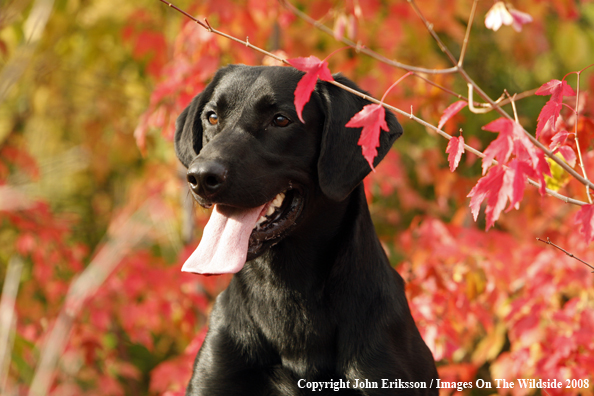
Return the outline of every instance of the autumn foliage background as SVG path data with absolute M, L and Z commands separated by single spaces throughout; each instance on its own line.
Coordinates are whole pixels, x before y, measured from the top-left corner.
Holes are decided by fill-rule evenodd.
M 195 355 L 204 336 L 210 306 L 229 278 L 181 274 L 180 266 L 196 245 L 209 213 L 193 206 L 171 143 L 175 118 L 221 66 L 229 63 L 270 64 L 271 60 L 248 48 L 209 33 L 159 1 L 104 0 L 4 1 L 0 6 L 0 273 L 5 296 L 13 289 L 17 300 L 4 299 L 0 309 L 0 395 L 182 395 Z M 467 196 L 481 175 L 481 160 L 465 152 L 457 170 L 451 173 L 445 150 L 447 141 L 417 123 L 399 115 L 406 132 L 365 185 L 376 227 L 392 263 L 407 281 L 407 294 L 415 319 L 437 362 L 442 379 L 462 381 L 523 378 L 589 381 L 589 388 L 548 390 L 548 394 L 594 394 L 594 275 L 588 267 L 535 238 L 549 239 L 589 263 L 594 263 L 594 252 L 574 220 L 579 207 L 539 193 L 537 188 L 527 187 L 519 209 L 504 213 L 487 233 L 484 212 L 474 222 Z M 511 94 L 529 91 L 594 63 L 594 2 L 573 0 L 526 0 L 513 5 L 534 18 L 519 33 L 507 25 L 495 32 L 486 28 L 483 20 L 493 1 L 479 1 L 464 65 L 468 74 L 495 100 L 506 90 Z M 348 2 L 315 0 L 295 3 L 299 9 L 330 27 L 337 36 L 345 35 L 385 56 L 410 65 L 439 69 L 452 66 L 407 1 L 352 0 Z M 344 45 L 300 19 L 276 1 L 180 0 L 175 4 L 208 20 L 213 27 L 288 58 L 315 56 L 321 59 Z M 385 101 L 436 126 L 445 108 L 459 98 L 411 75 L 389 92 Z M 405 72 L 347 48 L 329 58 L 330 71 L 343 73 L 377 98 Z M 427 0 L 417 5 L 453 53 L 460 53 L 472 0 Z M 581 75 L 579 119 L 564 107 L 561 128 L 578 131 L 585 170 L 594 176 L 594 72 L 589 69 Z M 495 113 L 473 114 L 465 108 L 445 124 L 444 130 L 457 137 L 462 127 L 465 142 L 482 151 L 497 135 L 481 128 L 498 117 Z M 530 95 L 516 103 L 520 123 L 534 135 L 539 113 L 548 97 Z M 587 201 L 585 187 L 553 166 L 547 186 L 575 199 Z M 424 78 L 467 96 L 465 81 L 453 74 L 427 74 Z M 31 36 L 30 22 L 44 6 L 53 7 L 51 15 L 36 37 Z M 473 390 L 465 394 L 491 394 L 508 390 Z M 575 74 L 565 79 L 576 90 Z M 577 150 L 571 136 L 567 144 Z

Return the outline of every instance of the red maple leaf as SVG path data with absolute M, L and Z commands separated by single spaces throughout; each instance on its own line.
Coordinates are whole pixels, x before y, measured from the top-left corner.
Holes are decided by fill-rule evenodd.
M 540 134 L 547 123 L 550 121 L 551 128 L 556 132 L 556 122 L 559 115 L 562 107 L 562 103 L 549 100 L 542 109 L 539 115 L 537 120 L 538 120 L 536 132 L 536 138 L 539 138 Z
M 307 58 L 300 57 L 298 58 L 288 59 L 287 62 L 297 69 L 306 73 L 298 83 L 295 92 L 295 98 L 294 102 L 298 116 L 301 122 L 305 123 L 302 117 L 302 112 L 304 107 L 308 102 L 315 87 L 318 78 L 325 81 L 332 81 L 334 80 L 328 68 L 328 63 L 314 56 L 310 56 Z
M 519 203 L 523 198 L 524 191 L 527 177 L 533 177 L 537 178 L 537 173 L 528 163 L 514 159 L 509 163 L 509 167 L 506 172 L 512 177 L 512 189 L 510 199 L 510 205 L 506 211 L 510 211 L 513 208 L 519 209 Z
M 577 213 L 575 222 L 582 225 L 580 229 L 580 232 L 585 235 L 587 243 L 590 243 L 594 238 L 594 204 L 590 204 L 588 205 L 583 205 L 578 213 Z
M 560 146 L 564 145 L 569 135 L 569 131 L 563 130 L 553 136 L 550 143 L 549 148 L 554 151 Z
M 476 222 L 480 209 L 481 203 L 487 198 L 487 207 L 486 211 L 487 219 L 487 230 L 491 227 L 498 218 L 505 206 L 507 199 L 510 195 L 512 187 L 509 178 L 506 178 L 506 168 L 502 165 L 498 165 L 489 169 L 488 173 L 479 180 L 467 196 L 471 197 L 470 208 Z
M 541 193 L 544 193 L 545 185 L 541 167 L 541 159 L 537 154 L 537 162 L 534 166 L 525 161 L 514 158 L 509 164 L 505 165 L 500 164 L 490 168 L 487 174 L 480 179 L 468 195 L 471 199 L 470 206 L 475 222 L 478 216 L 482 202 L 487 200 L 487 206 L 485 211 L 486 217 L 486 229 L 489 229 L 499 217 L 505 206 L 508 198 L 510 202 L 507 212 L 514 208 L 518 209 L 523 196 L 527 177 L 531 177 L 538 178 L 541 182 Z M 546 171 L 550 173 L 547 165 Z M 546 164 L 543 156 L 542 161 Z
M 463 136 L 458 137 L 460 138 L 454 137 L 450 140 L 446 149 L 446 153 L 449 153 L 448 159 L 450 167 L 452 173 L 457 167 L 461 158 L 462 153 L 465 151 L 464 146 L 464 140 Z
M 569 86 L 565 80 L 561 81 L 554 79 L 544 84 L 537 90 L 535 94 L 543 96 L 551 95 L 551 100 L 558 102 L 562 101 L 563 96 L 575 96 L 576 92 Z
M 551 121 L 551 126 L 554 132 L 556 129 L 556 121 L 559 116 L 562 107 L 563 97 L 566 96 L 575 96 L 576 92 L 569 86 L 565 80 L 561 81 L 553 79 L 541 86 L 536 92 L 537 95 L 551 95 L 551 98 L 542 109 L 538 117 L 538 121 L 536 133 L 536 137 L 539 138 L 540 134 L 547 123 L 547 122 Z
M 379 145 L 380 130 L 389 131 L 385 118 L 385 111 L 384 107 L 378 104 L 371 104 L 364 106 L 362 110 L 354 115 L 345 126 L 352 128 L 363 127 L 358 143 L 362 148 L 363 155 L 368 162 L 374 172 L 373 161 L 377 154 L 377 148 Z
M 514 134 L 514 121 L 502 117 L 482 127 L 483 130 L 494 132 L 499 132 L 499 136 L 493 141 L 492 141 L 484 152 L 485 156 L 482 161 L 483 176 L 491 164 L 493 159 L 497 159 L 501 163 L 506 163 L 513 150 L 514 144 L 513 140 Z
M 444 124 L 452 117 L 456 114 L 463 108 L 467 105 L 467 102 L 461 100 L 453 103 L 445 109 L 443 114 L 440 119 L 438 126 L 438 129 L 441 129 Z
M 572 167 L 574 167 L 576 163 L 577 159 L 575 152 L 572 147 L 571 147 L 567 145 L 564 145 L 560 147 L 554 152 L 559 152 L 563 157 L 566 162 Z

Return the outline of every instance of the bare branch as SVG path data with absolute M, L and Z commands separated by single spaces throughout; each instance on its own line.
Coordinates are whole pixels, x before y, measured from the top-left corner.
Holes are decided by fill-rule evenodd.
M 564 253 L 570 257 L 575 259 L 581 262 L 593 270 L 592 273 L 594 273 L 594 267 L 583 260 L 577 257 L 576 256 L 557 245 L 551 242 L 548 236 L 546 241 L 541 239 L 537 237 L 536 240 L 552 246 L 556 248 Z

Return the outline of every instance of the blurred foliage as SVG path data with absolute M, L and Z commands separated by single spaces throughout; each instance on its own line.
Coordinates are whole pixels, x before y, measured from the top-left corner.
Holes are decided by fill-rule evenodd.
M 196 209 L 197 231 L 187 246 L 183 233 L 189 199 L 171 143 L 173 122 L 191 98 L 206 85 L 216 69 L 227 63 L 261 64 L 269 62 L 256 52 L 209 33 L 157 0 L 56 0 L 50 17 L 33 52 L 27 53 L 27 21 L 38 1 L 6 0 L 0 4 L 0 68 L 14 63 L 22 73 L 0 104 L 0 280 L 4 277 L 10 257 L 21 256 L 25 261 L 16 307 L 16 320 L 6 395 L 25 394 L 35 374 L 43 344 L 62 307 L 72 280 L 91 264 L 120 226 L 152 196 L 165 207 L 166 218 L 153 224 L 154 232 L 122 254 L 121 262 L 96 293 L 90 295 L 76 317 L 50 393 L 54 395 L 181 395 L 204 332 L 210 304 L 229 278 L 203 278 L 178 271 L 197 239 L 209 213 Z M 536 245 L 535 236 L 548 237 L 592 264 L 594 253 L 582 240 L 572 220 L 576 209 L 528 188 L 520 211 L 507 212 L 487 235 L 482 218 L 474 225 L 466 196 L 482 172 L 473 154 L 465 154 L 456 173 L 449 172 L 445 151 L 447 142 L 418 124 L 400 117 L 406 132 L 380 167 L 365 182 L 372 214 L 391 261 L 407 279 L 410 304 L 423 336 L 433 350 L 444 379 L 463 380 L 520 377 L 594 380 L 594 300 L 592 275 L 579 263 L 545 245 Z M 594 62 L 594 1 L 526 0 L 515 5 L 535 19 L 519 33 L 507 26 L 494 33 L 482 23 L 491 2 L 479 2 L 465 63 L 466 70 L 491 97 L 528 90 Z M 443 68 L 451 65 L 406 1 L 344 1 L 299 1 L 299 8 L 331 27 L 341 14 L 356 21 L 356 40 L 388 57 L 416 66 Z M 321 58 L 342 45 L 293 16 L 274 0 L 223 0 L 201 1 L 179 0 L 174 4 L 204 18 L 217 28 L 269 50 L 282 50 L 289 57 L 316 55 Z M 391 91 L 385 101 L 436 125 L 444 109 L 457 98 L 411 76 Z M 330 61 L 331 71 L 344 73 L 377 97 L 404 73 L 350 50 L 338 52 Z M 418 2 L 423 12 L 455 55 L 460 51 L 471 0 Z M 473 114 L 465 109 L 446 124 L 445 130 L 455 136 L 462 127 L 466 142 L 483 150 L 495 135 L 480 129 L 497 116 Z M 517 103 L 520 120 L 532 132 L 545 98 L 532 96 Z M 583 73 L 584 113 L 593 113 L 594 72 Z M 432 75 L 428 79 L 466 95 L 465 81 L 453 75 Z M 580 125 L 586 137 L 582 148 L 589 174 L 594 176 L 594 157 L 588 150 L 594 127 L 585 121 Z M 582 186 L 570 180 L 562 192 L 585 200 Z M 591 389 L 567 393 L 592 394 Z M 575 77 L 567 78 L 575 88 Z

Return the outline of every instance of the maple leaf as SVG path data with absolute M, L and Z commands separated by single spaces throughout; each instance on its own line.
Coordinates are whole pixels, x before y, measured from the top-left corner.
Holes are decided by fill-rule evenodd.
M 590 243 L 594 238 L 594 204 L 590 204 L 588 205 L 583 205 L 580 210 L 577 214 L 575 220 L 575 224 L 581 224 L 580 232 L 585 235 L 587 243 Z
M 558 102 L 562 101 L 563 96 L 575 96 L 576 92 L 569 86 L 565 80 L 562 81 L 554 79 L 546 83 L 541 86 L 534 94 L 544 96 L 551 95 L 551 100 Z
M 302 112 L 304 107 L 308 102 L 315 87 L 318 78 L 324 81 L 332 81 L 334 80 L 328 68 L 328 63 L 314 56 L 310 56 L 307 58 L 300 57 L 298 58 L 288 59 L 287 62 L 297 69 L 306 73 L 305 74 L 298 83 L 295 92 L 295 98 L 294 102 L 298 116 L 302 123 L 306 123 L 302 117 Z
M 507 172 L 511 175 L 513 180 L 512 183 L 512 189 L 510 199 L 510 205 L 506 211 L 509 211 L 513 208 L 519 209 L 519 203 L 523 198 L 524 191 L 527 177 L 538 177 L 535 171 L 528 163 L 515 159 L 510 162 Z
M 570 146 L 564 145 L 555 150 L 557 151 L 555 152 L 559 152 L 563 157 L 566 162 L 572 167 L 574 167 L 576 163 L 577 159 L 576 155 L 574 151 Z
M 452 117 L 456 114 L 463 108 L 467 105 L 467 102 L 461 100 L 453 103 L 445 109 L 443 114 L 440 119 L 438 126 L 438 129 L 441 129 L 444 124 Z
M 380 145 L 379 140 L 381 129 L 385 131 L 389 131 L 385 118 L 385 111 L 384 107 L 378 104 L 371 104 L 364 106 L 362 110 L 354 115 L 345 126 L 352 128 L 363 127 L 360 137 L 358 141 L 358 145 L 362 146 L 362 151 L 363 155 L 370 165 L 371 169 L 375 171 L 373 164 L 373 160 L 377 155 L 377 148 Z
M 488 173 L 480 179 L 467 196 L 471 198 L 470 206 L 475 222 L 478 216 L 482 202 L 487 198 L 487 207 L 486 211 L 487 217 L 487 225 L 486 229 L 490 228 L 498 218 L 506 203 L 509 193 L 510 185 L 509 180 L 505 180 L 506 171 L 503 165 L 497 165 L 489 169 Z
M 551 128 L 556 132 L 556 122 L 559 115 L 562 107 L 562 103 L 551 100 L 549 100 L 542 109 L 539 115 L 537 120 L 538 120 L 536 132 L 536 138 L 538 139 L 541 133 L 547 122 L 551 121 Z
M 564 145 L 570 133 L 564 130 L 563 130 L 554 135 L 549 146 L 550 149 L 554 151 L 560 146 Z
M 547 123 L 547 122 L 551 121 L 551 126 L 554 132 L 556 129 L 556 122 L 561 110 L 563 98 L 565 96 L 575 96 L 576 92 L 569 86 L 565 80 L 562 81 L 554 79 L 542 85 L 534 94 L 544 96 L 551 95 L 551 98 L 542 109 L 538 117 L 538 121 L 536 133 L 536 137 L 539 138 L 540 134 Z
M 501 117 L 482 127 L 483 130 L 494 132 L 499 132 L 499 136 L 493 141 L 492 141 L 484 152 L 485 156 L 482 161 L 482 170 L 483 176 L 491 164 L 493 159 L 497 159 L 499 162 L 504 163 L 508 160 L 514 146 L 513 138 L 514 134 L 514 121 Z
M 464 145 L 464 140 L 463 136 L 458 137 L 460 138 L 454 137 L 450 140 L 446 149 L 446 153 L 449 153 L 448 159 L 450 167 L 451 173 L 458 167 L 462 154 L 465 150 Z
M 536 156 L 537 154 L 537 163 L 533 164 L 533 168 L 536 172 L 536 178 L 540 181 L 540 186 L 539 191 L 541 195 L 545 195 L 546 191 L 545 175 L 550 177 L 552 176 L 549 164 L 546 159 L 543 151 L 538 150 Z

